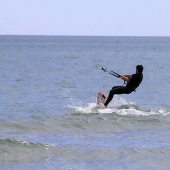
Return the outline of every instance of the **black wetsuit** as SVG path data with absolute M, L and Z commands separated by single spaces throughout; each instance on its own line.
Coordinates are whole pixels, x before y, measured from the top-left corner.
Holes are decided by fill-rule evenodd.
M 143 74 L 141 73 L 135 73 L 137 74 L 133 74 L 126 86 L 115 86 L 111 89 L 108 97 L 104 105 L 107 106 L 112 99 L 114 94 L 128 94 L 135 90 L 140 84 L 142 82 L 143 78 Z

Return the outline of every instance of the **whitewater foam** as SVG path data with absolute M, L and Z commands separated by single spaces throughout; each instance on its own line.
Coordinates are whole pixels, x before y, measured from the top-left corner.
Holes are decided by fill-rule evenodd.
M 77 113 L 82 114 L 92 114 L 90 113 L 97 114 L 109 114 L 114 113 L 120 115 L 128 115 L 143 116 L 158 115 L 165 116 L 169 114 L 170 114 L 170 112 L 167 110 L 163 108 L 157 108 L 146 111 L 142 110 L 133 102 L 129 102 L 125 99 L 119 96 L 115 96 L 115 98 L 114 102 L 111 102 L 107 108 L 103 109 L 99 109 L 96 105 L 96 103 L 89 103 L 86 105 L 79 105 L 81 106 L 73 105 L 69 105 L 68 107 L 72 109 Z

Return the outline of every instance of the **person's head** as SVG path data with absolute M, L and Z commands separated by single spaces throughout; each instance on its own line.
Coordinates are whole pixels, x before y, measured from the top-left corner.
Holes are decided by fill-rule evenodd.
M 136 69 L 139 73 L 142 73 L 143 71 L 143 66 L 142 65 L 138 65 L 137 64 Z

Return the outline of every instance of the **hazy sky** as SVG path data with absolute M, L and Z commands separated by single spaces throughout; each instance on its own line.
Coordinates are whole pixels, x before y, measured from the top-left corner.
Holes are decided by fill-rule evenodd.
M 0 0 L 0 34 L 39 35 L 83 35 L 116 36 L 170 36 L 170 0 Z

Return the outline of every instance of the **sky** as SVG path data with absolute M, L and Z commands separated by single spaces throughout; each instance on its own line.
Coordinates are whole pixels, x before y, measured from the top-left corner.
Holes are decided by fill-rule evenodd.
M 170 36 L 170 0 L 0 0 L 0 35 L 66 35 L 73 36 L 71 35 L 80 36 Z

